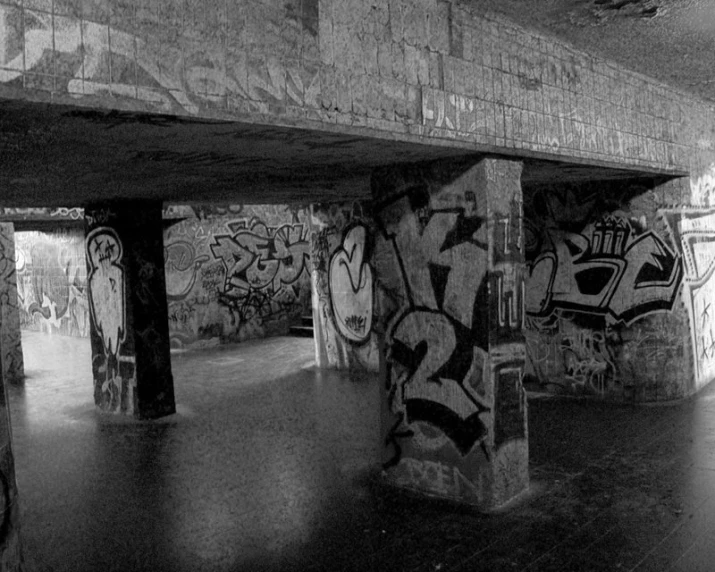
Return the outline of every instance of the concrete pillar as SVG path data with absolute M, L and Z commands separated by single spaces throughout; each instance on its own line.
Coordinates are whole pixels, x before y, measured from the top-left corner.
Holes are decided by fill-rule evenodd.
M 19 522 L 20 512 L 18 502 L 18 495 L 14 469 L 14 458 L 12 450 L 10 415 L 7 400 L 7 394 L 4 379 L 0 379 L 0 450 L 0 571 L 4 572 L 17 571 L 21 570 L 22 558 L 19 531 Z
M 173 381 L 171 370 L 164 263 L 161 202 L 151 201 L 133 201 L 90 205 L 85 208 L 85 244 L 88 272 L 88 288 L 95 402 L 100 409 L 111 412 L 120 412 L 140 418 L 155 418 L 175 412 Z
M 15 252 L 14 227 L 12 223 L 0 223 L 0 350 L 2 354 L 2 373 L 5 383 L 21 383 L 24 377 L 24 363 L 22 350 L 18 303 Z
M 487 159 L 480 161 L 447 161 L 382 169 L 374 173 L 372 189 L 380 235 L 373 260 L 381 316 L 376 331 L 384 331 L 381 371 L 383 398 L 384 467 L 387 480 L 396 485 L 490 509 L 502 505 L 529 487 L 526 401 L 521 382 L 525 357 L 522 323 L 523 282 L 521 168 L 519 162 Z

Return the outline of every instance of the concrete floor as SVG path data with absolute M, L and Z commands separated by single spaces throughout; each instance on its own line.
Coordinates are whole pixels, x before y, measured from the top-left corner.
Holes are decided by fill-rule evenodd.
M 96 413 L 92 404 L 88 341 L 24 332 L 27 379 L 24 388 L 9 387 L 17 475 L 22 513 L 22 536 L 29 571 L 202 571 L 459 571 L 714 570 L 715 555 L 715 387 L 707 388 L 698 398 L 670 406 L 644 407 L 617 406 L 559 398 L 530 399 L 531 492 L 513 507 L 489 515 L 383 488 L 373 470 L 377 456 L 379 406 L 376 380 L 314 369 L 312 339 L 280 338 L 173 356 L 178 414 L 163 420 L 142 423 Z

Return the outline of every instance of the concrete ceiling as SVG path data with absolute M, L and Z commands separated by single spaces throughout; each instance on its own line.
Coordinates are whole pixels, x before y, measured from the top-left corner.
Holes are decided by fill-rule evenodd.
M 711 0 L 463 0 L 481 11 L 490 11 L 504 16 L 523 26 L 538 30 L 564 39 L 578 48 L 614 61 L 625 67 L 715 102 L 715 1 Z
M 481 156 L 466 148 L 456 148 L 274 126 L 220 122 L 4 100 L 0 100 L 0 207 L 72 207 L 110 198 L 152 198 L 175 204 L 230 203 L 302 203 L 370 198 L 370 174 L 374 168 L 391 164 L 470 156 L 476 160 Z M 525 160 L 522 182 L 526 186 L 563 181 L 600 181 L 644 178 L 655 182 L 653 174 L 581 164 L 569 164 L 532 159 Z

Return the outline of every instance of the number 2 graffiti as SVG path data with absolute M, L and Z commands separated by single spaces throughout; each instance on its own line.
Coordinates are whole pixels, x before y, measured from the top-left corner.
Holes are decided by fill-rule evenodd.
M 477 443 L 483 443 L 488 431 L 480 416 L 490 411 L 479 394 L 482 361 L 477 357 L 487 349 L 486 306 L 487 295 L 486 242 L 477 238 L 485 230 L 484 219 L 474 212 L 474 205 L 460 197 L 475 198 L 470 192 L 440 198 L 443 208 L 430 208 L 430 196 L 425 188 L 412 188 L 395 197 L 377 216 L 383 235 L 396 260 L 406 304 L 389 324 L 387 332 L 387 350 L 389 406 L 399 419 L 386 439 L 396 451 L 388 466 L 398 463 L 401 456 L 401 439 L 414 436 L 423 422 L 438 429 L 449 438 L 461 455 L 467 455 Z M 451 199 L 453 204 L 443 204 Z

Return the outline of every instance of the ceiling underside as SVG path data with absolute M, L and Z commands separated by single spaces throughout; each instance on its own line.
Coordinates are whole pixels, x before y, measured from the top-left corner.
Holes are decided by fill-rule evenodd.
M 88 203 L 115 198 L 143 198 L 160 199 L 167 203 L 302 203 L 370 198 L 370 173 L 375 167 L 452 157 L 479 156 L 465 149 L 281 127 L 193 120 L 168 116 L 146 115 L 0 100 L 0 207 L 82 206 Z M 601 181 L 645 178 L 652 181 L 654 176 L 635 171 L 530 159 L 524 162 L 522 181 L 525 186 L 547 184 L 559 181 Z
M 484 11 L 492 11 L 502 15 L 522 26 L 538 30 L 565 40 L 580 49 L 616 62 L 627 68 L 657 79 L 667 84 L 696 94 L 705 99 L 715 100 L 715 2 L 711 0 L 462 0 L 467 4 Z

